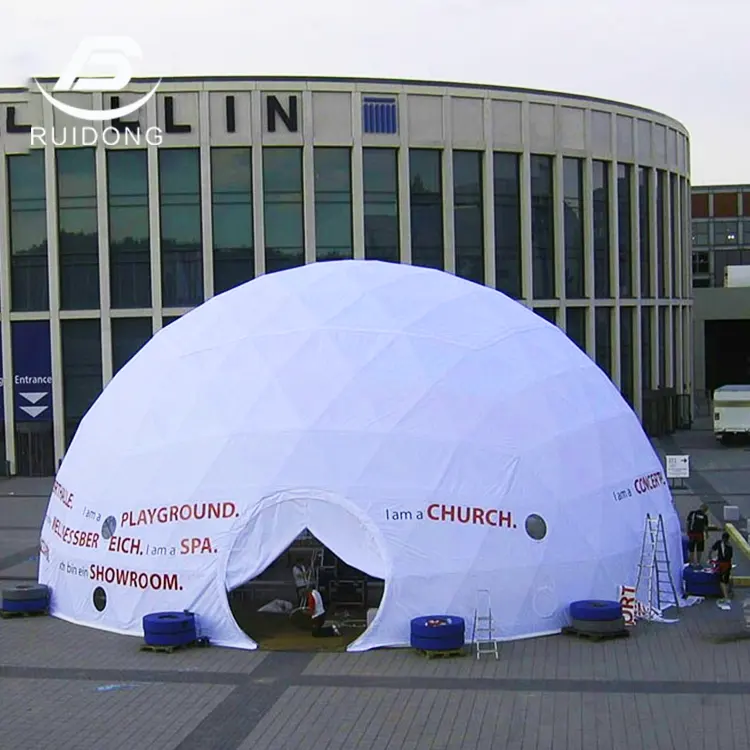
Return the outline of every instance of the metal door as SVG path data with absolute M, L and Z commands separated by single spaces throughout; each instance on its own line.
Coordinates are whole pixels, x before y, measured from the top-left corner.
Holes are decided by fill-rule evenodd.
M 22 476 L 35 477 L 42 477 L 55 476 L 53 425 L 51 422 L 23 422 L 16 425 L 16 443 L 17 473 Z

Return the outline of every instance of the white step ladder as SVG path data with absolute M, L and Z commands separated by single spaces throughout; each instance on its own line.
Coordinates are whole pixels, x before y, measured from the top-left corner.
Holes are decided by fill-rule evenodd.
M 666 607 L 678 602 L 679 600 L 672 576 L 667 546 L 665 529 L 662 514 L 654 517 L 647 513 L 644 529 L 641 552 L 635 589 L 637 600 L 642 586 L 645 590 L 647 611 L 645 619 L 649 622 Z
M 499 658 L 498 644 L 494 636 L 494 623 L 492 613 L 490 594 L 489 590 L 482 589 L 476 591 L 476 602 L 473 625 L 473 639 L 475 646 L 476 659 L 480 659 L 483 654 L 494 654 L 495 659 Z

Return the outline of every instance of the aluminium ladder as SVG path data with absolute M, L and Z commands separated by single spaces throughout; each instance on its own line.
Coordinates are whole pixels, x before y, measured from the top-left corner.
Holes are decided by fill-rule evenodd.
M 473 639 L 475 646 L 476 659 L 480 659 L 483 654 L 493 654 L 495 659 L 499 659 L 498 644 L 494 637 L 494 623 L 492 613 L 490 594 L 489 590 L 481 589 L 476 591 L 476 603 L 473 622 Z
M 650 621 L 667 606 L 678 605 L 679 599 L 671 572 L 663 518 L 661 514 L 655 517 L 647 513 L 646 517 L 637 577 L 635 588 L 637 599 L 642 581 L 645 585 L 647 599 L 646 604 L 647 610 L 645 620 Z

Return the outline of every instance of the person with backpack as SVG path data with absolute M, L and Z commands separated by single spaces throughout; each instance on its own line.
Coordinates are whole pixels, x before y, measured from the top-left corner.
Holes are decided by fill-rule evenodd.
M 708 509 L 707 503 L 702 503 L 699 508 L 693 510 L 688 513 L 686 522 L 688 538 L 689 561 L 692 567 L 699 568 L 702 566 L 702 557 L 704 552 L 707 533 L 712 528 L 709 526 Z

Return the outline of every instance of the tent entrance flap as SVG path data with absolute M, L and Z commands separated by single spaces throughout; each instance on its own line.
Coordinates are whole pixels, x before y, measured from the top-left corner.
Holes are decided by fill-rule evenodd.
M 292 614 L 304 601 L 304 582 L 313 585 L 322 595 L 328 622 L 341 625 L 341 642 L 327 641 L 325 647 L 339 651 L 363 634 L 372 618 L 372 610 L 378 608 L 384 595 L 386 568 L 379 532 L 361 512 L 338 498 L 295 492 L 269 498 L 244 519 L 227 561 L 225 584 L 233 619 L 244 633 L 264 648 L 320 648 L 322 642 L 310 640 L 309 619 L 305 633 L 305 619 Z

